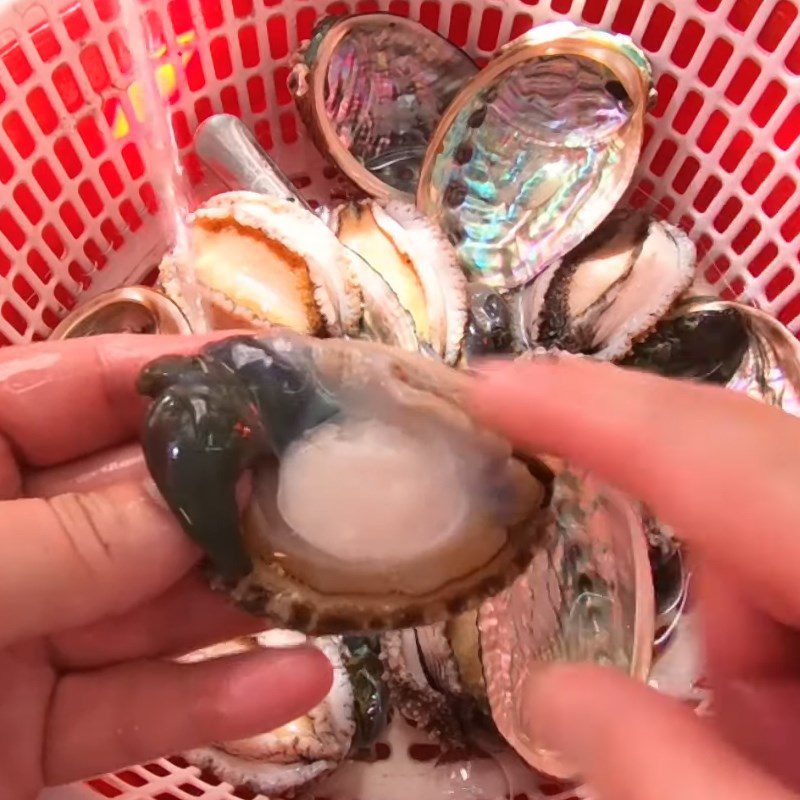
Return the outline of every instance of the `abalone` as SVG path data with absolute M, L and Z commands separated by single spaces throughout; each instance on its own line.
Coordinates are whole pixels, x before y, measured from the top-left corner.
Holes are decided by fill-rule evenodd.
M 466 54 L 418 22 L 388 14 L 378 13 L 324 19 L 296 57 L 290 83 L 301 116 L 318 148 L 369 196 L 385 200 L 391 198 L 413 202 L 419 170 L 432 133 L 446 107 L 465 82 L 477 72 L 477 67 Z
M 639 211 L 618 210 L 614 212 L 583 242 L 527 286 L 515 293 L 516 314 L 525 347 L 539 346 L 544 348 L 584 354 L 607 360 L 624 357 L 634 341 L 646 335 L 689 287 L 695 276 L 695 249 L 690 239 L 679 229 Z
M 357 734 L 357 714 L 354 697 L 354 687 L 347 669 L 347 662 L 350 654 L 340 637 L 322 637 L 310 640 L 291 631 L 275 629 L 252 636 L 221 643 L 190 654 L 181 660 L 190 662 L 236 654 L 255 649 L 290 646 L 309 641 L 326 655 L 333 667 L 334 678 L 330 691 L 323 701 L 303 716 L 277 729 L 244 739 L 219 743 L 192 750 L 184 754 L 189 762 L 210 770 L 219 778 L 235 785 L 245 785 L 268 796 L 283 796 L 290 795 L 336 769 L 352 750 Z
M 439 229 L 413 207 L 396 201 L 381 205 L 374 201 L 363 201 L 334 208 L 330 214 L 329 224 L 341 242 L 363 258 L 387 283 L 413 321 L 419 341 L 430 344 L 435 354 L 449 364 L 455 363 L 460 353 L 467 313 L 467 295 L 466 280 L 459 266 L 454 250 Z
M 52 332 L 50 339 L 65 339 L 116 333 L 157 334 L 191 334 L 191 326 L 179 307 L 164 295 L 146 286 L 130 286 L 104 292 L 74 310 Z
M 463 267 L 471 277 L 494 287 L 510 289 L 525 283 L 579 244 L 613 209 L 630 182 L 642 145 L 644 114 L 652 93 L 651 71 L 645 55 L 628 38 L 563 22 L 540 25 L 502 48 L 497 56 L 455 96 L 432 136 L 419 180 L 417 206 L 439 223 L 456 248 Z
M 670 314 L 659 323 L 649 336 L 637 343 L 627 357 L 620 362 L 624 366 L 648 370 L 670 377 L 688 378 L 724 386 L 796 415 L 800 415 L 800 345 L 794 335 L 777 320 L 765 312 L 741 303 L 705 297 L 692 297 L 677 305 Z
M 159 282 L 163 292 L 181 307 L 187 306 L 186 284 L 197 290 L 204 302 L 212 328 L 249 328 L 269 324 L 286 326 L 301 333 L 315 335 L 339 335 L 357 332 L 362 313 L 361 299 L 354 276 L 356 256 L 340 244 L 320 219 L 310 211 L 285 199 L 244 191 L 233 191 L 214 196 L 188 218 L 191 263 L 185 263 L 170 253 L 160 264 Z
M 200 356 L 161 358 L 142 371 L 139 390 L 155 399 L 145 424 L 144 447 L 147 464 L 156 484 L 186 531 L 207 551 L 217 580 L 243 607 L 282 626 L 315 634 L 387 630 L 431 623 L 458 614 L 505 587 L 527 564 L 547 518 L 549 472 L 533 461 L 517 458 L 508 442 L 474 423 L 461 406 L 468 377 L 428 358 L 370 342 L 311 338 L 272 328 L 258 337 L 239 337 L 207 346 Z M 241 522 L 236 502 L 237 482 L 248 468 L 253 474 L 253 491 Z

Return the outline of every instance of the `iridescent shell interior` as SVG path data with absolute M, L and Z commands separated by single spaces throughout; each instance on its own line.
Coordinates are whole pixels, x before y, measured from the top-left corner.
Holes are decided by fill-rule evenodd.
M 517 697 L 530 670 L 549 662 L 588 662 L 615 667 L 638 679 L 646 679 L 651 665 L 654 618 L 653 589 L 640 505 L 586 473 L 565 469 L 556 477 L 552 506 L 556 521 L 527 571 L 510 588 L 482 604 L 479 614 L 484 671 L 493 718 L 501 733 L 532 766 L 557 777 L 572 777 L 569 768 L 562 764 L 556 754 L 536 749 L 517 727 Z
M 525 282 L 584 239 L 614 206 L 627 186 L 639 155 L 647 90 L 635 72 L 640 68 L 614 42 L 603 44 L 612 53 L 607 64 L 589 47 L 559 48 L 557 40 L 550 49 L 518 42 L 487 71 L 495 74 L 478 78 L 457 98 L 438 130 L 420 180 L 418 205 L 438 220 L 456 247 L 462 264 L 471 276 L 492 286 L 510 288 Z M 628 62 L 624 82 L 617 67 Z
M 341 23 L 349 28 L 337 41 L 327 61 L 324 100 L 324 112 L 337 137 L 354 158 L 376 177 L 399 192 L 412 195 L 416 190 L 419 169 L 432 134 L 444 110 L 462 86 L 478 70 L 473 62 L 462 52 L 437 35 L 418 24 L 376 13 Z

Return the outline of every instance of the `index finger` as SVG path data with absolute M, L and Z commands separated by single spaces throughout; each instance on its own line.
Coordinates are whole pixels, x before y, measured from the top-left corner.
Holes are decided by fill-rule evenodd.
M 162 355 L 192 353 L 210 339 L 233 335 L 236 331 L 225 331 L 207 336 L 110 335 L 9 347 L 0 349 L 0 460 L 4 455 L 3 440 L 11 445 L 11 449 L 29 466 L 42 467 L 61 463 L 125 441 L 134 436 L 141 417 L 143 404 L 135 391 L 135 381 L 139 371 L 149 361 Z M 10 473 L 7 454 L 0 468 L 0 477 Z
M 547 453 L 565 458 L 592 471 L 646 503 L 704 558 L 720 563 L 740 584 L 756 605 L 787 624 L 800 624 L 800 491 L 800 421 L 783 412 L 724 389 L 673 380 L 577 358 L 543 359 L 488 367 L 472 386 L 472 413 L 531 453 Z

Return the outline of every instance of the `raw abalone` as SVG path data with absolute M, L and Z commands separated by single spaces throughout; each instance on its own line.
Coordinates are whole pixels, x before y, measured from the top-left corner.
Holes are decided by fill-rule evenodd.
M 467 55 L 416 21 L 381 13 L 328 18 L 317 27 L 311 39 L 297 55 L 290 82 L 300 114 L 317 146 L 358 186 L 373 198 L 414 200 L 419 170 L 433 131 L 443 112 L 462 85 L 478 71 Z
M 340 241 L 359 255 L 386 281 L 414 322 L 419 340 L 430 344 L 434 352 L 451 365 L 458 359 L 464 334 L 467 311 L 466 280 L 458 264 L 454 250 L 439 229 L 413 207 L 397 202 L 389 202 L 383 207 L 373 200 L 339 206 L 330 214 L 330 224 Z
M 146 368 L 139 379 L 140 391 L 154 398 L 144 433 L 145 458 L 155 482 L 187 532 L 206 549 L 217 577 L 244 607 L 283 626 L 318 634 L 389 629 L 434 622 L 463 611 L 506 586 L 527 564 L 546 518 L 547 472 L 515 457 L 508 442 L 474 424 L 460 405 L 468 378 L 434 361 L 375 343 L 311 338 L 273 329 L 257 337 L 238 337 L 206 347 L 200 356 L 161 358 Z M 241 523 L 236 501 L 238 479 L 247 468 L 253 471 L 253 492 Z
M 411 723 L 423 729 L 435 740 L 450 745 L 461 746 L 465 743 L 467 732 L 450 695 L 445 692 L 429 671 L 429 661 L 419 639 L 430 628 L 409 628 L 384 634 L 381 639 L 382 658 L 385 665 L 385 677 L 393 706 Z M 436 625 L 434 629 L 439 635 L 441 625 Z M 457 679 L 454 674 L 451 679 Z
M 313 214 L 311 208 L 291 182 L 263 150 L 250 132 L 239 119 L 230 115 L 219 114 L 210 118 L 196 131 L 194 143 L 198 154 L 217 175 L 232 188 L 242 185 L 249 190 L 272 197 L 282 198 Z M 385 280 L 352 250 L 344 268 L 339 255 L 339 268 L 348 271 L 351 279 L 360 290 L 362 297 L 361 333 L 370 339 L 414 351 L 420 347 L 413 321 Z M 276 290 L 280 289 L 281 281 L 276 281 Z M 332 258 L 336 263 L 336 248 Z M 309 230 L 316 230 L 316 222 Z M 328 219 L 327 209 L 322 210 Z M 313 329 L 313 323 L 306 327 Z
M 406 719 L 424 730 L 434 739 L 448 746 L 463 747 L 470 739 L 476 728 L 484 731 L 491 726 L 490 715 L 481 659 L 477 609 L 473 609 L 442 623 L 386 633 L 381 637 L 382 657 L 386 667 L 385 676 L 393 704 Z
M 649 370 L 670 377 L 689 378 L 725 386 L 796 415 L 800 415 L 800 344 L 790 331 L 777 320 L 761 310 L 739 303 L 695 296 L 682 303 L 654 329 L 651 335 L 636 344 L 629 355 L 621 361 L 621 365 Z
M 558 754 L 539 749 L 518 726 L 518 704 L 523 681 L 536 665 L 554 661 L 589 662 L 615 667 L 642 681 L 647 677 L 651 661 L 654 629 L 653 587 L 640 505 L 585 473 L 564 469 L 554 478 L 552 507 L 555 521 L 526 572 L 505 591 L 480 605 L 479 620 L 482 661 L 492 716 L 501 734 L 534 768 L 559 777 L 571 777 L 569 768 L 559 761 Z
M 356 332 L 361 318 L 361 300 L 353 275 L 355 256 L 340 244 L 323 223 L 312 212 L 284 199 L 250 192 L 238 191 L 216 195 L 189 217 L 192 264 L 184 264 L 169 254 L 160 265 L 160 283 L 165 293 L 181 306 L 186 305 L 185 286 L 187 281 L 200 290 L 213 328 L 261 327 L 266 324 L 283 325 L 301 333 L 338 335 Z
M 649 332 L 693 281 L 695 273 L 695 249 L 688 237 L 679 229 L 639 211 L 620 210 L 613 213 L 583 242 L 558 262 L 517 293 L 517 316 L 526 347 L 536 346 L 589 355 L 602 359 L 613 359 L 626 355 L 634 340 Z
M 651 70 L 643 53 L 627 38 L 563 22 L 538 26 L 505 47 L 453 100 L 433 134 L 419 180 L 417 206 L 439 223 L 457 249 L 463 268 L 474 278 L 495 287 L 511 288 L 525 283 L 581 242 L 612 210 L 629 183 L 641 150 L 644 114 L 652 92 Z
M 322 637 L 310 641 L 328 657 L 333 667 L 334 678 L 331 689 L 323 701 L 305 715 L 277 729 L 244 739 L 219 743 L 187 752 L 185 756 L 189 762 L 210 770 L 220 778 L 236 786 L 245 785 L 268 796 L 282 796 L 290 794 L 336 769 L 351 751 L 357 736 L 357 711 L 354 700 L 354 689 L 347 667 L 349 652 L 339 637 Z M 297 645 L 306 641 L 306 637 L 290 631 L 276 629 L 253 636 L 221 643 L 184 657 L 183 661 L 197 661 L 245 652 L 256 649 Z

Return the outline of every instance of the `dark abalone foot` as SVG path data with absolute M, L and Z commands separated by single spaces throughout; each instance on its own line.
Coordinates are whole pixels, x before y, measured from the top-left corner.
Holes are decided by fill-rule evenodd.
M 727 308 L 685 314 L 661 321 L 647 338 L 634 345 L 630 353 L 618 362 L 623 366 L 641 369 L 659 374 L 666 377 L 693 379 L 712 384 L 725 385 L 732 379 L 739 367 L 750 344 L 750 333 L 745 319 L 736 309 Z

